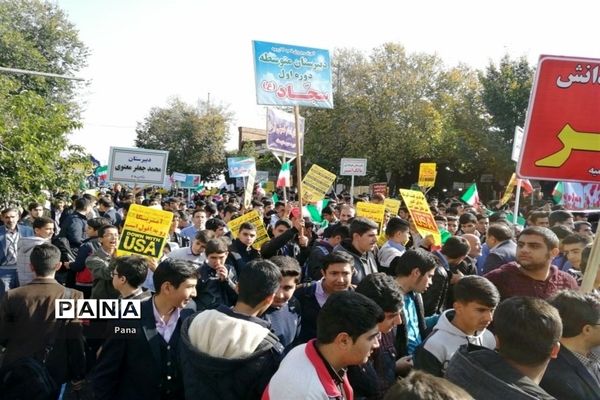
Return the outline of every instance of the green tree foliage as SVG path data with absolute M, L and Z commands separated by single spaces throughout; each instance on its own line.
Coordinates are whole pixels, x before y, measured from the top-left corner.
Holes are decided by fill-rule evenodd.
M 169 173 L 175 172 L 201 174 L 203 179 L 213 179 L 224 170 L 225 152 L 224 147 L 228 137 L 229 126 L 233 115 L 223 106 L 208 105 L 205 101 L 200 103 L 200 110 L 176 98 L 170 100 L 166 108 L 155 107 L 151 109 L 149 114 L 142 123 L 138 123 L 136 130 L 136 146 L 149 149 L 169 150 L 168 169 Z
M 493 158 L 488 149 L 488 124 L 481 97 L 481 86 L 476 72 L 464 66 L 446 68 L 437 56 L 422 53 L 408 54 L 401 45 L 388 43 L 376 49 L 367 57 L 354 50 L 342 49 L 335 52 L 333 59 L 334 110 L 308 109 L 304 111 L 307 117 L 307 132 L 305 143 L 306 163 L 317 163 L 332 171 L 338 171 L 341 157 L 368 158 L 368 177 L 356 182 L 360 184 L 376 181 L 385 181 L 387 171 L 392 174 L 390 187 L 407 187 L 417 179 L 419 162 L 430 161 L 451 165 L 468 177 L 474 178 L 485 166 L 479 162 Z
M 0 203 L 16 200 L 26 201 L 41 198 L 43 189 L 75 191 L 84 177 L 91 171 L 91 163 L 82 148 L 69 145 L 68 133 L 79 126 L 78 114 L 79 108 L 74 98 L 78 85 L 69 80 L 20 74 L 1 74 L 0 75 Z M 85 65 L 88 50 L 78 38 L 78 33 L 62 11 L 55 5 L 35 0 L 0 1 L 0 66 L 61 74 L 73 74 Z

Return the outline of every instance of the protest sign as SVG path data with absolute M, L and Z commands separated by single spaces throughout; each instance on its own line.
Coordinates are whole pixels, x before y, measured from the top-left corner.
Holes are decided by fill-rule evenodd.
M 267 148 L 272 151 L 278 153 L 286 153 L 296 155 L 296 139 L 294 115 L 272 108 L 267 108 Z M 303 154 L 303 142 L 305 119 L 301 116 L 299 120 L 300 154 Z
M 395 199 L 388 198 L 384 199 L 384 204 L 385 208 L 392 216 L 396 216 L 398 215 L 398 211 L 400 207 L 401 203 L 401 201 Z
M 297 106 L 303 106 L 323 108 L 333 108 L 333 99 L 330 56 L 328 50 L 257 41 L 253 42 L 257 104 L 268 105 Z
M 165 181 L 168 158 L 168 151 L 164 151 L 135 148 L 131 148 L 111 147 L 109 152 L 108 175 L 108 181 L 113 182 L 137 184 L 162 185 Z
M 370 192 L 372 197 L 376 194 L 381 194 L 385 196 L 387 195 L 387 191 L 388 191 L 387 187 L 387 183 L 383 182 L 379 183 L 374 183 L 370 185 Z
M 194 189 L 198 188 L 201 184 L 201 176 L 197 174 L 187 174 L 185 179 L 181 184 L 181 188 Z
M 243 202 L 245 210 L 246 209 L 250 209 L 251 207 L 252 198 L 256 174 L 256 171 L 251 171 L 247 179 L 246 185 L 244 193 L 244 198 Z
M 177 172 L 173 172 L 172 177 L 174 181 L 180 182 L 184 182 L 186 179 L 186 174 Z
M 504 194 L 501 200 L 500 201 L 499 206 L 502 206 L 508 202 L 512 196 L 516 183 L 516 175 L 517 174 L 513 173 L 510 179 Z
M 252 157 L 234 157 L 232 158 L 227 158 L 228 168 L 230 178 L 240 178 L 249 176 L 251 171 L 255 171 L 256 169 L 255 159 Z
M 564 208 L 571 211 L 600 209 L 600 184 L 586 184 L 571 182 L 562 182 L 562 194 L 560 204 L 564 205 Z
M 269 178 L 269 172 L 267 171 L 256 171 L 256 176 L 255 178 L 257 183 L 261 183 L 262 184 L 267 182 Z
M 117 256 L 133 254 L 143 255 L 155 258 L 160 258 L 168 235 L 173 216 L 172 212 L 160 210 L 135 204 L 132 204 L 129 209 L 120 238 L 117 250 Z
M 302 200 L 307 203 L 316 202 L 324 198 L 325 195 L 333 183 L 336 177 L 336 175 L 315 164 L 314 163 L 302 181 Z
M 238 235 L 240 227 L 243 223 L 248 222 L 253 224 L 256 228 L 257 232 L 257 236 L 256 240 L 253 245 L 254 249 L 260 250 L 260 246 L 270 240 L 266 229 L 264 225 L 263 220 L 259 213 L 255 210 L 252 211 L 247 213 L 228 222 L 227 225 L 232 234 L 233 238 L 236 239 Z
M 418 186 L 424 188 L 431 187 L 435 186 L 436 172 L 436 163 L 421 163 L 420 165 L 418 182 Z
M 377 204 L 364 202 L 358 202 L 356 205 L 356 215 L 360 217 L 365 217 L 376 222 L 379 226 L 379 231 L 381 232 L 383 224 L 385 217 L 385 205 L 381 204 Z
M 365 176 L 367 172 L 367 159 L 351 158 L 342 158 L 340 165 L 340 176 Z
M 428 235 L 433 235 L 435 246 L 441 246 L 441 236 L 424 194 L 420 191 L 400 189 L 400 193 L 404 202 L 409 211 L 412 220 L 419 233 L 422 237 L 426 237 Z

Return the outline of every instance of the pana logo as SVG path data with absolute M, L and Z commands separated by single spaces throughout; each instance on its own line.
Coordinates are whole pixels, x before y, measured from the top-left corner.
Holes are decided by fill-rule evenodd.
M 83 319 L 87 320 L 92 319 L 141 319 L 141 301 L 136 299 L 55 299 L 55 319 Z

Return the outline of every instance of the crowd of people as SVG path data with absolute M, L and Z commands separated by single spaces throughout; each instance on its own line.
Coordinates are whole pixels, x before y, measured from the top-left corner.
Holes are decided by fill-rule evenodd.
M 430 199 L 430 208 L 442 236 L 441 246 L 430 236 L 420 235 L 405 206 L 379 224 L 355 213 L 354 201 L 384 202 L 383 194 L 349 201 L 348 196 L 330 195 L 317 222 L 290 202 L 281 202 L 256 191 L 248 209 L 236 193 L 198 194 L 187 201 L 181 192 L 166 197 L 148 190 L 130 190 L 117 185 L 94 195 L 56 196 L 50 205 L 32 202 L 25 207 L 9 206 L 2 210 L 0 232 L 0 344 L 3 348 L 0 373 L 0 399 L 92 398 L 101 400 L 202 399 L 486 399 L 517 399 L 600 400 L 600 274 L 596 275 L 591 293 L 579 291 L 590 254 L 599 214 L 572 213 L 558 206 L 527 209 L 525 227 L 514 224 L 503 210 L 489 210 L 481 204 L 470 206 L 456 199 Z M 168 211 L 174 214 L 161 260 L 137 255 L 117 256 L 118 239 L 132 203 Z M 55 299 L 141 299 L 141 318 L 105 320 L 55 319 Z M 256 247 L 257 226 L 246 221 L 233 233 L 228 223 L 249 211 L 258 211 L 269 234 L 269 240 Z

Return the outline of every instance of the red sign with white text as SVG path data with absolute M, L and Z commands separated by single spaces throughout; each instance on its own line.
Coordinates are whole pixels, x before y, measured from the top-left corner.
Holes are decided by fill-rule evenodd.
M 518 175 L 522 178 L 584 182 L 600 182 L 600 60 L 594 59 L 553 56 L 541 56 L 536 73 L 535 81 L 530 100 L 523 145 L 517 168 Z

